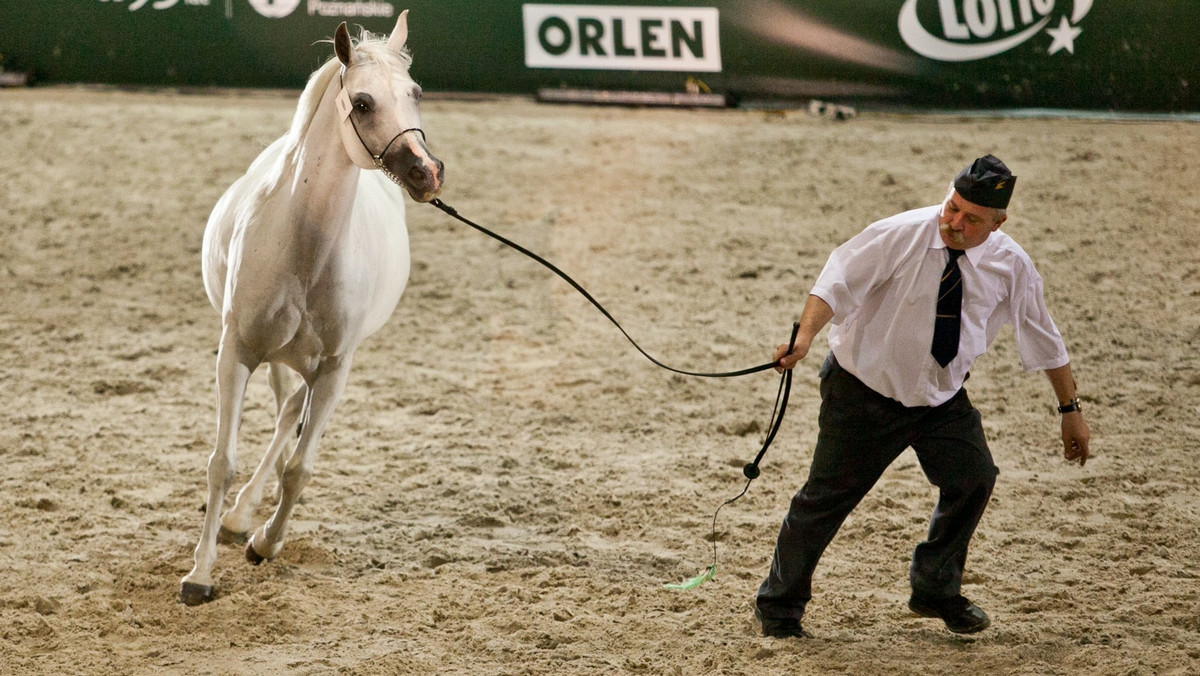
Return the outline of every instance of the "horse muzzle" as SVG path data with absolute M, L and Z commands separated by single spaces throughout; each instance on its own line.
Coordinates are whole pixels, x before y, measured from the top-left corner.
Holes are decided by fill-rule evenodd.
M 443 183 L 444 165 L 442 161 L 428 151 L 421 139 L 412 134 L 413 138 L 408 138 L 396 148 L 389 150 L 382 159 L 381 168 L 394 181 L 403 186 L 414 200 L 420 202 L 428 202 L 437 196 L 441 191 Z

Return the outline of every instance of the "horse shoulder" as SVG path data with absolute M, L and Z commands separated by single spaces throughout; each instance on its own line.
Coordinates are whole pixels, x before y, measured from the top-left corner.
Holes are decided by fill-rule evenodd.
M 364 323 L 367 336 L 382 327 L 397 305 L 406 286 L 410 272 L 410 254 L 403 191 L 378 172 L 363 172 L 356 196 L 353 216 L 355 229 L 363 233 L 361 250 L 359 254 L 375 278 L 370 282 L 374 290 Z

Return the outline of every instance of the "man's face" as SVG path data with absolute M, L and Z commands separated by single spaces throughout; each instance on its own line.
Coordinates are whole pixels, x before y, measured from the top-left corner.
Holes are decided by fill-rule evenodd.
M 1000 216 L 998 210 L 974 204 L 960 196 L 956 191 L 952 191 L 950 196 L 944 204 L 939 219 L 940 233 L 944 243 L 951 248 L 965 250 L 983 243 L 991 233 L 998 229 L 1006 217 Z

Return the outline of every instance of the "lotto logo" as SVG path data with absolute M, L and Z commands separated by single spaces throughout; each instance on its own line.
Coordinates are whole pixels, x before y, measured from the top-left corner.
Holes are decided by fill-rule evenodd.
M 1091 9 L 1092 0 L 1075 0 L 1069 17 L 1065 12 L 1055 12 L 1055 0 L 936 0 L 937 10 L 935 19 L 931 0 L 906 0 L 900 11 L 898 26 L 902 39 L 916 53 L 935 60 L 957 62 L 983 59 L 1000 54 L 1021 45 L 1044 30 L 1052 38 L 1047 53 L 1054 54 L 1062 50 L 1074 54 L 1074 40 L 1082 31 L 1077 25 Z M 1056 16 L 1060 19 L 1057 27 L 1047 28 Z M 918 5 L 929 10 L 919 13 Z

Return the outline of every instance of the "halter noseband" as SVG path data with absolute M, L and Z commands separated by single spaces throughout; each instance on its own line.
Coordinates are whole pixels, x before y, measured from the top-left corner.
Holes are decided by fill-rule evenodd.
M 400 179 L 387 169 L 383 162 L 383 157 L 393 144 L 402 136 L 410 132 L 418 132 L 422 138 L 422 142 L 425 142 L 425 134 L 422 128 L 416 127 L 405 129 L 394 135 L 379 154 L 372 153 L 369 147 L 358 128 L 353 115 L 354 109 L 344 86 L 344 78 L 345 66 L 343 66 L 339 74 L 341 92 L 338 94 L 345 119 L 348 119 L 360 143 L 369 156 L 376 167 L 395 183 L 400 184 Z

